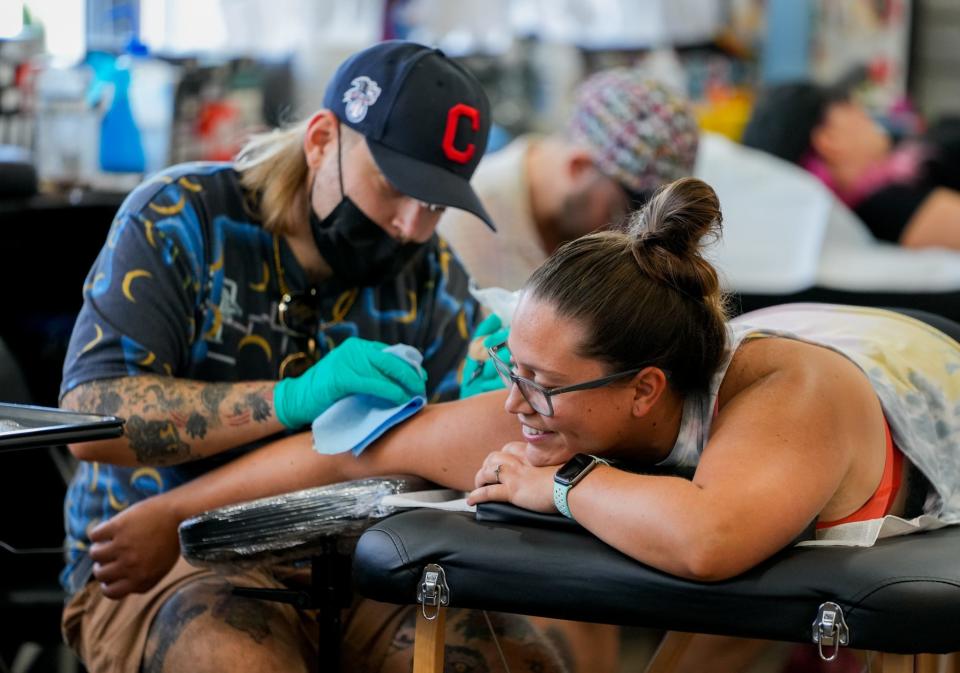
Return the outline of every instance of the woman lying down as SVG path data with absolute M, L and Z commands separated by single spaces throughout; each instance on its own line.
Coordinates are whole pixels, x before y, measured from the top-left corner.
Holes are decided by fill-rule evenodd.
M 882 310 L 813 304 L 773 307 L 726 322 L 716 272 L 698 251 L 701 239 L 719 233 L 720 214 L 715 194 L 705 183 L 689 178 L 665 188 L 635 220 L 631 233 L 598 233 L 567 244 L 535 272 L 527 284 L 509 336 L 510 364 L 494 360 L 510 389 L 504 407 L 517 418 L 525 438 L 488 455 L 475 477 L 470 503 L 503 500 L 537 511 L 565 513 L 614 547 L 644 563 L 684 577 L 715 581 L 744 572 L 796 538 L 814 520 L 818 529 L 895 514 L 909 519 L 926 511 L 954 521 L 960 513 L 957 442 L 960 438 L 960 345 L 945 334 L 909 316 Z M 692 480 L 630 473 L 605 464 L 603 458 L 667 466 L 696 466 Z
M 635 216 L 627 232 L 597 232 L 564 245 L 529 279 L 514 316 L 508 342 L 490 348 L 509 389 L 427 407 L 360 455 L 317 456 L 309 433 L 285 438 L 194 481 L 137 505 L 171 513 L 174 546 L 176 522 L 215 506 L 334 481 L 411 472 L 442 485 L 471 492 L 468 502 L 507 501 L 539 512 L 562 512 L 615 548 L 650 566 L 687 578 L 718 581 L 750 569 L 801 535 L 813 521 L 819 529 L 891 514 L 911 518 L 924 511 L 954 523 L 960 516 L 960 343 L 913 317 L 885 310 L 813 304 L 774 307 L 727 320 L 716 271 L 701 254 L 701 241 L 719 235 L 721 218 L 717 196 L 707 184 L 689 177 L 666 186 Z M 619 469 L 607 462 L 696 468 L 691 479 L 646 475 Z M 169 557 L 157 567 L 129 567 L 123 587 L 141 591 L 173 564 Z M 104 525 L 121 523 L 129 510 Z

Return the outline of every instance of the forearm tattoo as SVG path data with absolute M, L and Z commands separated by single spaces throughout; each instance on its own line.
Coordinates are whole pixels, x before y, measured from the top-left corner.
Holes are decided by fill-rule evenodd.
M 148 421 L 139 416 L 132 416 L 126 420 L 125 432 L 131 447 L 140 463 L 152 465 L 171 465 L 190 458 L 190 445 L 180 440 L 178 430 L 171 421 Z
M 224 433 L 245 425 L 265 423 L 273 418 L 272 395 L 269 384 L 252 387 L 248 384 L 196 382 L 150 376 L 138 376 L 96 381 L 80 385 L 64 397 L 63 406 L 86 412 L 125 417 L 125 436 L 138 462 L 148 465 L 165 466 L 196 459 L 206 454 L 196 443 L 210 439 L 217 430 Z

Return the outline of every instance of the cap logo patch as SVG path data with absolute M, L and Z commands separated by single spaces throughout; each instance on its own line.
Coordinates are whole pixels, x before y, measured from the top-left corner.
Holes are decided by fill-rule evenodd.
M 480 122 L 480 116 L 477 109 L 463 103 L 458 103 L 449 109 L 442 142 L 442 149 L 446 157 L 452 161 L 462 164 L 468 163 L 476 151 L 475 143 L 469 143 L 464 150 L 454 146 L 460 118 L 465 116 L 471 123 L 471 129 L 475 132 L 479 130 Z
M 345 112 L 347 120 L 353 123 L 359 123 L 365 118 L 369 107 L 376 103 L 381 93 L 381 89 L 375 81 L 365 75 L 354 78 L 351 82 L 351 86 L 343 95 L 342 102 L 346 103 Z

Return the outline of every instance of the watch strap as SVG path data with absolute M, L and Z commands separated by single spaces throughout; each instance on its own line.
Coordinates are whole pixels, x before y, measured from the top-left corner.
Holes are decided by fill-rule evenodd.
M 553 488 L 553 499 L 556 509 L 564 516 L 572 520 L 574 519 L 569 509 L 568 498 L 569 492 L 579 481 L 572 484 L 564 484 L 554 481 Z M 606 460 L 597 456 L 589 455 L 593 460 L 593 464 L 584 470 L 589 471 L 595 468 L 598 464 L 609 465 L 610 463 Z
M 570 519 L 573 519 L 567 501 L 569 491 L 571 486 L 554 482 L 553 487 L 553 498 L 554 504 L 558 511 L 564 516 Z

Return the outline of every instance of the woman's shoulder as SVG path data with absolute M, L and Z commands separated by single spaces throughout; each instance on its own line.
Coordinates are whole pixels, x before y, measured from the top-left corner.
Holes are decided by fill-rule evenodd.
M 861 390 L 865 394 L 872 394 L 869 382 L 861 370 L 847 358 L 831 348 L 783 336 L 767 335 L 747 339 L 741 342 L 733 353 L 718 393 L 718 409 L 722 408 L 733 399 L 748 394 L 789 396 L 793 405 L 800 401 L 799 396 L 815 395 L 822 399 L 846 396 L 853 390 Z
M 879 400 L 868 378 L 855 363 L 829 348 L 786 338 L 771 337 L 747 341 L 735 354 L 717 397 L 717 414 L 710 442 L 719 453 L 744 458 L 751 456 L 767 460 L 790 461 L 799 456 L 814 465 L 827 461 L 841 474 L 846 474 L 851 461 L 867 447 L 881 447 L 883 440 L 883 414 Z

